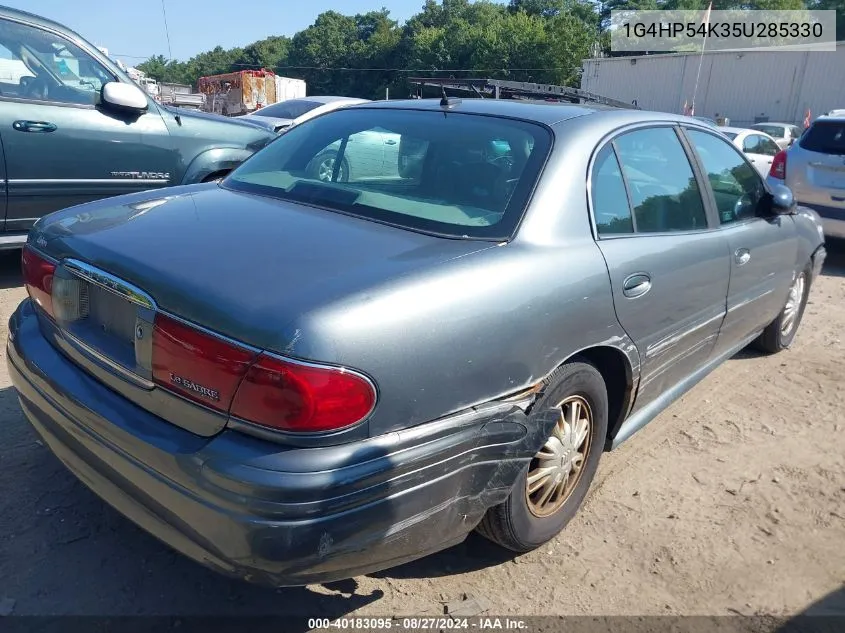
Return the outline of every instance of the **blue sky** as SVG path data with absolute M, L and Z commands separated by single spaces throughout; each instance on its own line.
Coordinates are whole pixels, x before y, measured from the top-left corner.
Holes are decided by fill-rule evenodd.
M 311 24 L 319 13 L 333 8 L 348 15 L 388 7 L 393 18 L 402 22 L 420 10 L 425 0 L 315 0 L 248 0 L 240 2 L 229 0 L 165 0 L 173 57 L 182 60 L 219 45 L 228 48 L 245 45 L 269 35 L 291 35 Z M 169 56 L 160 0 L 148 0 L 136 3 L 119 0 L 4 0 L 3 4 L 35 13 L 68 26 L 96 45 L 108 48 L 110 55 L 120 57 L 129 65 L 140 62 L 150 55 L 161 54 Z

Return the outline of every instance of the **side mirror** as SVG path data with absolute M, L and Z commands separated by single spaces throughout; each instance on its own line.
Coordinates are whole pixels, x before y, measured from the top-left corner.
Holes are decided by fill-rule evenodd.
M 777 215 L 785 215 L 794 213 L 796 207 L 794 197 L 790 188 L 784 185 L 777 184 L 772 186 L 771 194 L 772 198 L 771 207 L 773 213 Z
M 111 109 L 139 114 L 148 110 L 148 100 L 144 92 L 136 86 L 130 84 L 119 82 L 109 82 L 103 85 L 101 93 L 101 101 L 102 105 Z

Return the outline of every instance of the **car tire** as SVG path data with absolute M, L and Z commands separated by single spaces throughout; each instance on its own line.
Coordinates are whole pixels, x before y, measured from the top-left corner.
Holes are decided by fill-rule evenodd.
M 316 156 L 309 164 L 306 170 L 310 178 L 316 179 L 325 182 L 330 182 L 325 177 L 327 169 L 332 169 L 338 153 L 334 151 L 326 151 Z M 345 157 L 342 162 L 338 178 L 338 182 L 348 182 L 349 166 Z
M 484 537 L 503 547 L 516 552 L 525 552 L 537 548 L 557 535 L 575 515 L 585 498 L 596 472 L 606 438 L 608 421 L 608 402 L 606 386 L 601 374 L 592 364 L 582 361 L 566 363 L 549 377 L 542 395 L 532 410 L 539 412 L 552 408 L 561 408 L 561 418 L 552 435 L 519 476 L 508 498 L 502 503 L 489 509 L 476 529 Z M 589 426 L 582 443 L 574 448 L 581 456 L 581 464 L 576 473 L 573 467 L 568 477 L 577 476 L 576 481 L 564 484 L 561 494 L 553 492 L 544 506 L 541 502 L 549 483 L 555 481 L 561 471 L 553 472 L 545 479 L 542 469 L 553 463 L 555 454 L 561 460 L 570 460 L 574 445 L 578 443 L 576 433 L 574 442 L 561 441 L 573 427 L 566 418 L 571 419 L 575 402 L 582 408 L 586 403 Z M 541 486 L 532 493 L 529 488 L 529 480 L 532 487 Z
M 774 354 L 790 347 L 800 325 L 809 295 L 812 272 L 811 266 L 810 265 L 795 274 L 784 306 L 776 319 L 768 325 L 759 337 L 754 341 L 753 346 L 762 352 Z

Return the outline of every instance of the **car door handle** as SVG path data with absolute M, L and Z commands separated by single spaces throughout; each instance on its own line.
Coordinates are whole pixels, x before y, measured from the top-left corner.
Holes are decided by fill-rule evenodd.
M 17 120 L 19 121 L 14 121 L 12 126 L 14 130 L 25 132 L 45 133 L 54 132 L 58 127 L 52 123 L 41 121 L 37 121 Z
M 647 293 L 651 287 L 651 279 L 649 275 L 643 273 L 639 273 L 630 276 L 625 279 L 623 283 L 623 295 L 630 298 L 634 298 L 639 297 Z
M 390 140 L 386 140 L 385 143 L 387 145 L 396 145 L 397 141 L 392 139 L 388 139 Z
M 747 264 L 751 258 L 751 254 L 749 250 L 745 248 L 741 248 L 736 250 L 734 255 L 736 264 L 740 266 Z

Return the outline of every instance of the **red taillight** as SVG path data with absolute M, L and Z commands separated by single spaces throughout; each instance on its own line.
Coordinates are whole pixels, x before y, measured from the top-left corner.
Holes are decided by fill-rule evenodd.
M 53 317 L 52 288 L 52 283 L 56 265 L 45 258 L 26 245 L 22 252 L 22 267 L 23 279 L 30 298 L 48 314 Z
M 232 416 L 274 429 L 291 432 L 322 432 L 338 430 L 351 426 L 362 420 L 371 412 L 376 400 L 376 393 L 370 381 L 361 376 L 339 368 L 314 366 L 262 355 L 249 370 L 235 396 L 231 409 Z
M 780 150 L 775 156 L 771 165 L 769 175 L 772 177 L 785 180 L 787 156 L 785 150 Z
M 376 400 L 376 392 L 369 380 L 349 370 L 288 360 L 250 350 L 162 314 L 156 314 L 152 345 L 152 370 L 154 383 L 187 398 L 245 421 L 280 431 L 313 433 L 339 430 L 353 425 L 362 420 L 371 412 Z
M 238 386 L 257 353 L 237 346 L 186 324 L 161 314 L 156 314 L 153 331 L 152 350 L 152 373 L 154 382 L 185 397 L 220 411 L 227 412 Z

